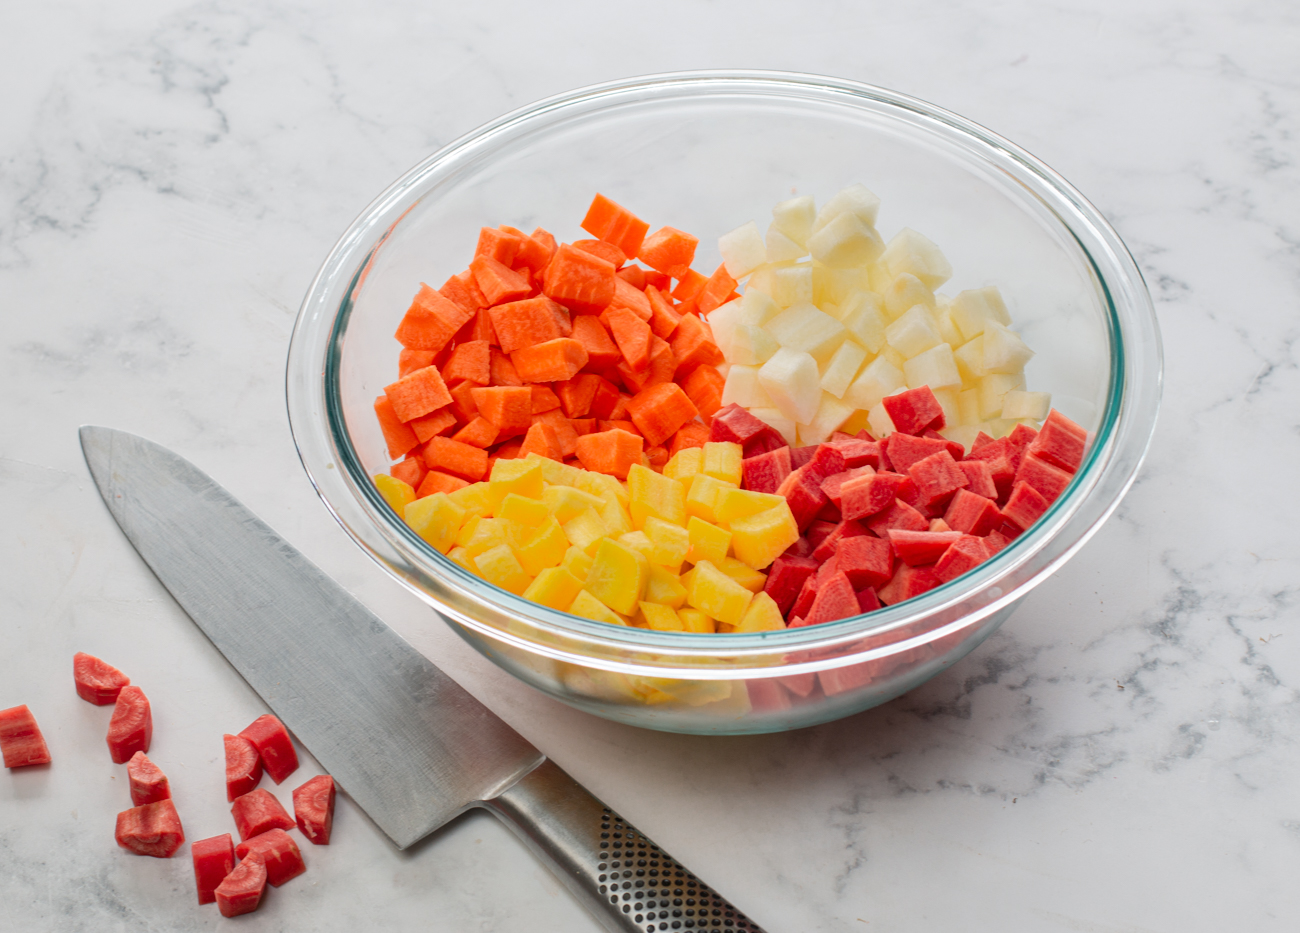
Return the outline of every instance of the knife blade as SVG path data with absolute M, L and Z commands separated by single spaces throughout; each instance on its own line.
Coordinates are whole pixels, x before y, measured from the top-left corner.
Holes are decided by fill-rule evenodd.
M 731 930 L 761 932 L 760 928 L 586 790 L 415 649 L 196 466 L 162 446 L 127 432 L 89 425 L 79 429 L 84 457 L 105 504 L 132 545 L 206 636 L 336 781 L 337 785 L 402 849 L 469 809 L 481 806 L 500 817 L 610 931 Z

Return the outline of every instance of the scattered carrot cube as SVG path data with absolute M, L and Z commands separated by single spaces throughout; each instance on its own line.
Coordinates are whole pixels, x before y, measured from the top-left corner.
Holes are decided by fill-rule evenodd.
M 580 226 L 592 235 L 617 247 L 627 257 L 636 257 L 641 249 L 650 226 L 620 205 L 598 193 L 594 198 Z
M 696 237 L 671 227 L 666 226 L 646 237 L 635 255 L 654 270 L 679 279 L 689 270 L 699 241 Z

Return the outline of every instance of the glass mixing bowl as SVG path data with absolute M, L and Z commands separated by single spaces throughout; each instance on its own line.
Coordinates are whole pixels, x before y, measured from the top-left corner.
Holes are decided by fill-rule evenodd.
M 591 713 L 638 726 L 677 732 L 729 734 L 779 731 L 834 719 L 880 704 L 916 686 L 970 652 L 1008 617 L 1025 594 L 1076 552 L 1114 509 L 1133 480 L 1154 429 L 1161 382 L 1161 344 L 1149 293 L 1129 252 L 1097 210 L 1053 171 L 1015 145 L 960 117 L 901 94 L 839 79 L 788 73 L 699 72 L 636 78 L 579 90 L 514 111 L 447 145 L 405 174 L 363 212 L 333 248 L 303 301 L 288 355 L 287 392 L 292 431 L 305 468 L 327 506 L 359 545 L 491 660 L 543 692 Z M 712 270 L 719 261 L 715 238 L 752 219 L 766 226 L 771 205 L 796 193 L 825 198 L 860 181 L 883 200 L 878 225 L 886 238 L 907 225 L 938 243 L 956 271 L 946 291 L 996 284 L 1008 301 L 1015 327 L 1037 354 L 1026 369 L 1028 389 L 1051 392 L 1054 406 L 1089 430 L 1090 445 L 1072 484 L 1035 526 L 974 571 L 910 601 L 831 624 L 755 634 L 687 634 L 606 625 L 548 609 L 490 585 L 445 558 L 410 530 L 378 495 L 371 478 L 391 465 L 371 404 L 396 375 L 395 328 L 422 280 L 436 285 L 467 267 L 481 225 L 546 226 L 564 241 L 584 236 L 577 226 L 596 191 L 626 205 L 653 226 L 672 225 L 701 237 L 695 268 Z

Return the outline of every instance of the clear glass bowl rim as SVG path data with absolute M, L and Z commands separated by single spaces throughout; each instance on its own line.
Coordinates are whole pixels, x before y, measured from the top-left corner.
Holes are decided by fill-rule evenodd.
M 983 619 L 1020 599 L 1080 548 L 1114 510 L 1135 478 L 1154 430 L 1162 383 L 1162 349 L 1154 308 L 1140 270 L 1117 233 L 1090 202 L 1051 169 L 1015 144 L 967 119 L 905 94 L 845 79 L 791 72 L 715 70 L 650 75 L 590 86 L 547 98 L 506 114 L 445 145 L 399 178 L 361 213 L 334 246 L 304 297 L 291 339 L 286 369 L 286 397 L 292 435 L 304 468 L 325 505 L 362 549 L 439 612 L 490 638 L 554 659 L 630 674 L 707 679 L 772 674 L 772 657 L 795 653 L 808 661 L 782 667 L 782 675 L 842 666 L 923 644 Z M 699 635 L 610 626 L 551 610 L 496 588 L 446 559 L 402 523 L 379 495 L 361 463 L 347 431 L 337 377 L 354 293 L 385 240 L 409 210 L 460 168 L 491 155 L 494 146 L 593 112 L 662 100 L 737 97 L 811 100 L 866 107 L 962 144 L 967 154 L 997 168 L 1032 193 L 1060 222 L 1088 259 L 1106 303 L 1111 369 L 1107 401 L 1092 444 L 1070 487 L 1032 529 L 994 558 L 962 577 L 899 605 L 829 624 L 754 634 Z M 923 618 L 934 622 L 920 633 L 887 646 L 854 651 L 865 639 L 914 626 Z

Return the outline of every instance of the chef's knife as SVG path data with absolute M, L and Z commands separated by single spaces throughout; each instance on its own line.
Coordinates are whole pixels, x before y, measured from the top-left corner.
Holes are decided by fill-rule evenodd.
M 108 428 L 84 425 L 79 431 L 84 455 L 103 499 L 127 538 L 201 630 L 346 792 L 401 849 L 407 847 L 470 808 L 483 807 L 502 819 L 609 930 L 621 933 L 690 930 L 761 931 L 752 922 L 586 790 L 406 642 L 209 477 L 180 456 L 144 438 Z

